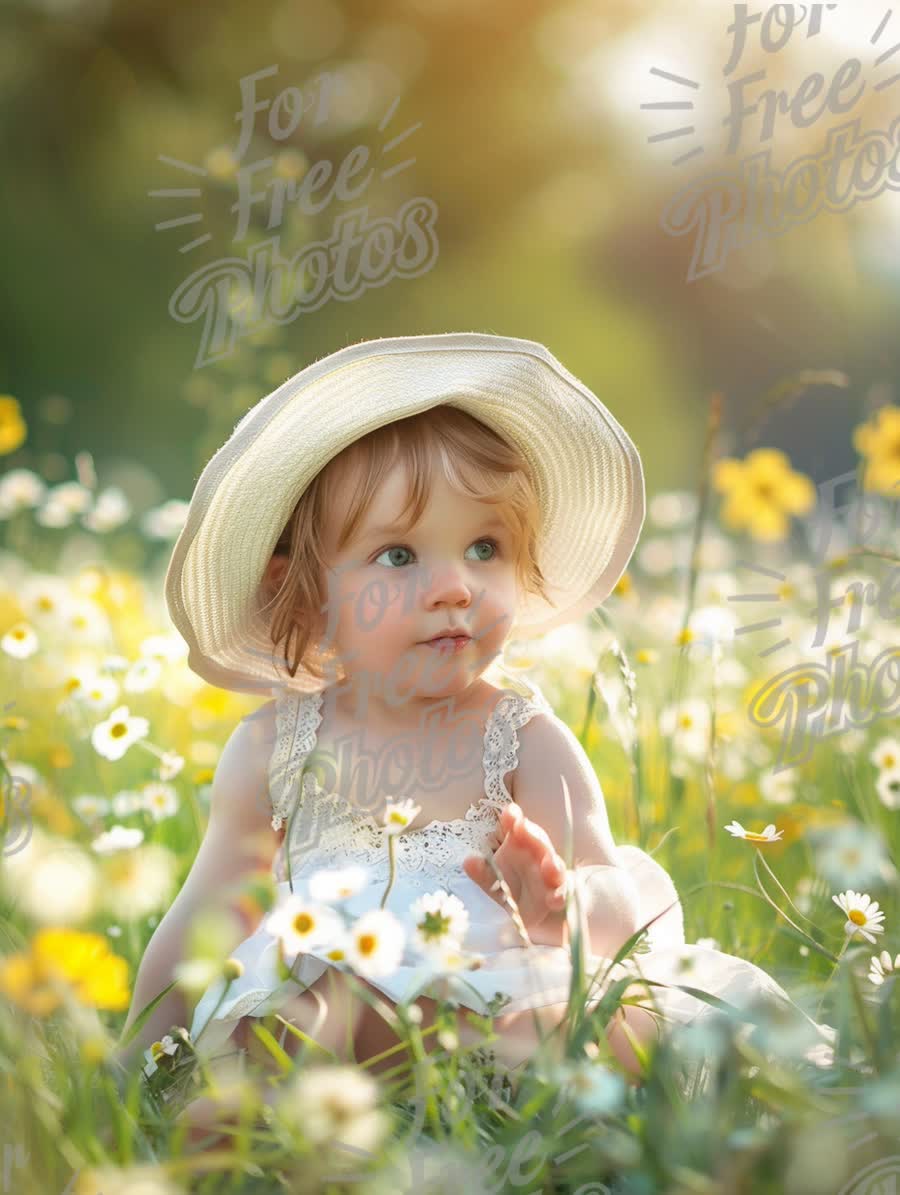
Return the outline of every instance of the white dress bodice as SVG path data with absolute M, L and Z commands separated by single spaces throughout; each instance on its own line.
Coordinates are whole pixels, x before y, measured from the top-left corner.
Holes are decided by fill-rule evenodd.
M 324 694 L 281 691 L 276 700 L 276 743 L 269 763 L 269 788 L 273 811 L 272 826 L 276 831 L 287 822 L 288 828 L 273 862 L 273 875 L 277 882 L 319 868 L 360 864 L 377 879 L 389 876 L 388 852 L 383 828 L 372 815 L 361 811 L 339 794 L 324 791 L 313 774 L 303 769 L 314 748 L 321 720 Z M 518 730 L 538 712 L 554 712 L 537 689 L 527 693 L 504 690 L 489 716 L 484 732 L 482 761 L 483 793 L 463 817 L 445 821 L 435 819 L 418 828 L 415 822 L 394 840 L 397 871 L 420 874 L 422 879 L 437 884 L 453 872 L 462 873 L 463 859 L 474 853 L 483 853 L 496 830 L 500 812 L 512 799 L 504 778 L 518 766 Z

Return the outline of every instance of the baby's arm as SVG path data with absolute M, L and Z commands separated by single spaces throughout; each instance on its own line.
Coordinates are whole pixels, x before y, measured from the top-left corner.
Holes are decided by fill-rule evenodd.
M 566 865 L 574 869 L 580 895 L 586 950 L 611 959 L 640 925 L 640 895 L 631 874 L 622 866 L 612 837 L 603 794 L 593 768 L 576 736 L 561 720 L 539 713 L 519 731 L 519 762 L 515 775 L 515 800 L 527 818 L 543 828 Z M 552 912 L 529 935 L 538 944 L 563 945 L 568 937 L 565 911 Z M 567 857 L 567 818 L 562 780 L 567 784 L 572 814 L 572 860 Z
M 267 767 L 272 745 L 270 723 L 264 708 L 242 720 L 229 737 L 217 766 L 212 786 L 210 812 L 206 833 L 183 886 L 147 946 L 137 974 L 131 1008 L 123 1030 L 123 1036 L 144 1007 L 172 981 L 176 965 L 183 960 L 191 923 L 198 913 L 211 909 L 224 909 L 240 917 L 231 890 L 251 871 L 270 865 L 277 842 L 267 798 Z M 147 1047 L 175 1025 L 189 1027 L 187 1005 L 182 991 L 176 987 L 158 1004 L 134 1040 L 114 1056 L 128 1069 Z M 256 927 L 244 925 L 247 935 Z M 243 934 L 233 940 L 236 947 Z

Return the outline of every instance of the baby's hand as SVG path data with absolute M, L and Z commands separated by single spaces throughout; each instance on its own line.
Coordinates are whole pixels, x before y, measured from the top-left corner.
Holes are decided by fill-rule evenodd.
M 512 802 L 502 810 L 499 827 L 500 845 L 494 853 L 494 861 L 510 889 L 526 928 L 530 933 L 553 915 L 558 915 L 565 906 L 565 865 L 542 827 L 525 818 L 520 806 Z M 469 855 L 463 863 L 465 873 L 499 904 L 506 908 L 501 891 L 490 891 L 496 881 L 495 874 L 486 860 L 476 855 Z

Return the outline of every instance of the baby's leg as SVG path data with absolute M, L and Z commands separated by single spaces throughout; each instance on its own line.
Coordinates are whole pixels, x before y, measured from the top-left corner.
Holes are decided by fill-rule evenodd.
M 490 1044 L 498 1060 L 512 1070 L 535 1055 L 542 1038 L 549 1039 L 548 1054 L 552 1060 L 562 1061 L 563 1031 L 554 1032 L 564 1019 L 567 1012 L 567 1004 L 559 1003 L 538 1008 L 503 1014 L 494 1018 L 494 1029 L 497 1036 Z M 622 1022 L 643 1049 L 659 1040 L 658 1020 L 649 1010 L 633 1005 L 622 1005 L 607 1026 L 607 1038 L 613 1053 L 630 1075 L 641 1076 L 641 1067 Z M 400 1043 L 400 1034 L 392 1030 L 390 1023 L 367 1006 L 358 1027 L 357 1042 L 357 1061 L 363 1063 Z M 465 1010 L 457 1012 L 456 1031 L 460 1044 L 466 1048 L 480 1045 L 484 1040 L 480 1030 L 468 1021 Z M 367 1069 L 373 1075 L 403 1063 L 412 1063 L 409 1047 L 405 1047 Z M 415 1001 L 422 1013 L 420 1031 L 433 1026 L 437 1005 L 433 999 L 422 996 Z M 434 1033 L 424 1036 L 424 1047 L 427 1054 L 443 1048 Z M 594 1008 L 600 1002 L 596 1000 L 587 1007 Z
M 495 1027 L 500 1039 L 492 1045 L 498 1057 L 508 1067 L 515 1067 L 535 1053 L 540 1038 L 535 1026 L 535 1013 L 539 1022 L 541 1035 L 549 1041 L 548 1052 L 551 1060 L 562 1061 L 563 1030 L 555 1031 L 565 1018 L 568 1006 L 561 1003 L 530 1010 L 504 1014 L 495 1019 Z M 649 1010 L 632 1005 L 622 1005 L 607 1025 L 606 1036 L 613 1053 L 629 1075 L 639 1078 L 642 1074 L 641 1065 L 629 1039 L 628 1033 L 634 1036 L 642 1049 L 655 1045 L 659 1038 L 657 1019 Z M 594 1008 L 599 1001 L 594 1001 L 587 1009 Z M 623 1026 L 623 1020 L 627 1024 L 628 1034 Z
M 278 1009 L 278 1016 L 295 1026 L 315 1044 L 305 1041 L 272 1016 L 266 1025 L 288 1055 L 293 1058 L 305 1047 L 308 1061 L 329 1060 L 326 1050 L 345 1063 L 354 1061 L 354 1041 L 363 1011 L 362 1002 L 351 990 L 343 974 L 331 968 L 307 989 L 290 996 Z M 215 1125 L 237 1125 L 240 1117 L 240 1099 L 238 1075 L 243 1069 L 243 1057 L 250 1063 L 244 1072 L 248 1080 L 261 1070 L 275 1073 L 276 1068 L 270 1052 L 252 1030 L 261 1018 L 246 1016 L 239 1019 L 230 1039 L 217 1053 L 215 1058 L 205 1059 L 205 1074 L 216 1084 L 223 1085 L 217 1097 L 203 1096 L 186 1105 L 175 1121 L 188 1125 L 187 1141 L 192 1145 L 208 1138 Z M 206 1142 L 206 1149 L 222 1148 L 227 1135 L 220 1135 Z M 271 1087 L 259 1086 L 263 1103 L 274 1097 Z

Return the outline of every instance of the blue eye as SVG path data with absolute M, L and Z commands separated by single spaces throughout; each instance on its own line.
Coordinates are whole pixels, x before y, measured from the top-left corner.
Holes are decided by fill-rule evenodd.
M 472 547 L 485 544 L 490 545 L 493 550 L 493 555 L 486 557 L 482 556 L 478 558 L 485 563 L 491 562 L 500 553 L 500 547 L 496 540 L 492 538 L 485 538 L 475 541 Z M 398 552 L 403 552 L 412 553 L 412 550 L 402 545 L 395 545 L 383 550 L 372 562 L 377 564 L 381 557 L 389 553 Z M 398 563 L 394 560 L 394 564 Z

